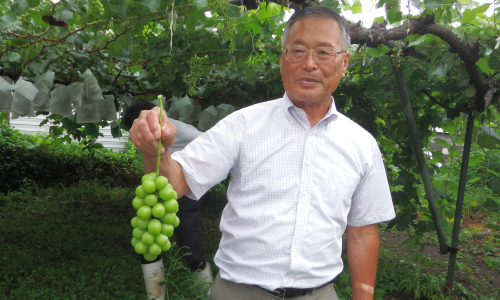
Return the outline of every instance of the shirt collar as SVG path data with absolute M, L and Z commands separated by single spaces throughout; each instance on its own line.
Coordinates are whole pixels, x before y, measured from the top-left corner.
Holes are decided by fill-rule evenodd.
M 328 111 L 324 117 L 320 122 L 323 120 L 328 120 L 328 124 L 329 124 L 333 121 L 335 121 L 338 117 L 338 112 L 336 109 L 335 102 L 333 97 L 332 95 Z M 282 99 L 283 99 L 283 106 L 287 112 L 288 119 L 292 118 L 293 120 L 292 111 L 293 110 L 299 110 L 292 102 L 285 92 L 285 93 Z

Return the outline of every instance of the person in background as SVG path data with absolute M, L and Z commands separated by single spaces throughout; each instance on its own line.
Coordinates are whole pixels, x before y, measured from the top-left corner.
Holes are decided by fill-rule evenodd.
M 196 272 L 196 276 L 198 280 L 210 283 L 214 281 L 210 265 L 206 260 L 203 254 L 200 233 L 201 228 L 200 213 L 200 203 L 185 196 L 178 198 L 179 210 L 177 214 L 180 220 L 180 224 L 174 231 L 177 237 L 181 250 L 185 255 L 184 257 L 189 264 L 191 271 Z M 174 143 L 171 147 L 173 153 L 181 150 L 192 141 L 198 137 L 203 133 L 193 126 L 174 119 L 169 119 L 177 127 L 178 133 Z M 150 110 L 157 106 L 150 102 L 145 101 L 132 104 L 125 112 L 124 117 L 125 126 L 129 129 L 132 127 L 133 123 L 139 116 L 142 111 Z

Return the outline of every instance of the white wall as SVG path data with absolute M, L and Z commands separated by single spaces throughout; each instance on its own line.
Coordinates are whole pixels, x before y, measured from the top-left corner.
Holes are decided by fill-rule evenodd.
M 49 132 L 50 125 L 46 124 L 41 127 L 38 125 L 46 118 L 43 116 L 38 116 L 33 118 L 25 117 L 20 117 L 16 119 L 10 119 L 10 125 L 18 130 L 22 133 L 27 134 L 35 134 L 39 132 L 43 134 L 48 134 Z M 129 139 L 127 131 L 122 131 L 123 137 L 119 138 L 113 138 L 111 132 L 110 126 L 105 128 L 99 128 L 99 132 L 105 136 L 97 138 L 97 142 L 102 144 L 105 148 L 110 149 L 116 152 L 121 151 Z

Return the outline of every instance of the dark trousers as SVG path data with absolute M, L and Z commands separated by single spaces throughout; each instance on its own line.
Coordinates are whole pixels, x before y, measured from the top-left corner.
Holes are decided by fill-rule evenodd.
M 178 243 L 182 247 L 181 251 L 186 254 L 185 258 L 189 264 L 192 271 L 204 268 L 206 260 L 203 254 L 200 233 L 201 229 L 200 210 L 200 205 L 199 201 L 193 200 L 185 196 L 178 199 L 179 209 L 177 215 L 180 220 L 180 224 L 174 231 L 177 237 Z

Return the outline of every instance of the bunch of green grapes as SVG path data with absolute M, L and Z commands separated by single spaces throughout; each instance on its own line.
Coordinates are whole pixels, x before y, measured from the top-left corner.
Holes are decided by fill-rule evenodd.
M 89 10 L 94 13 L 100 16 L 102 16 L 104 13 L 104 8 L 102 4 L 99 0 L 89 0 Z
M 25 27 L 26 27 L 30 24 L 31 20 L 31 16 L 30 18 L 29 14 L 26 13 L 22 14 L 19 18 L 19 22 Z
M 144 55 L 143 51 L 144 51 L 141 46 L 142 45 L 137 44 L 133 44 L 132 47 L 130 57 L 130 59 L 132 63 L 136 63 L 143 60 Z
M 190 67 L 190 71 L 188 75 L 183 80 L 186 84 L 188 88 L 188 94 L 193 95 L 196 93 L 196 87 L 198 80 L 201 76 L 203 72 L 202 60 L 196 56 L 195 56 L 190 59 L 188 63 Z
M 172 235 L 175 227 L 179 225 L 180 221 L 176 214 L 178 210 L 177 194 L 169 183 L 166 177 L 153 173 L 142 176 L 142 184 L 136 188 L 136 196 L 132 202 L 133 207 L 137 210 L 137 216 L 131 220 L 131 224 L 134 229 L 132 233 L 133 237 L 131 243 L 137 253 L 143 255 L 146 260 L 153 261 L 163 251 L 168 251 L 171 246 L 169 239 Z

